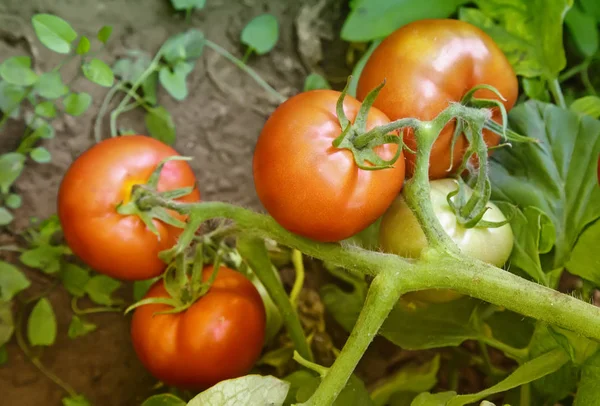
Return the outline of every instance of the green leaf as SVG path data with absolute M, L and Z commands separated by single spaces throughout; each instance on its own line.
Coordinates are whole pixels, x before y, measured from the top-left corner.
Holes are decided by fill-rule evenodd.
M 84 336 L 96 330 L 97 326 L 93 323 L 87 322 L 75 315 L 73 315 L 68 329 L 68 334 L 69 338 L 73 339 Z
M 579 383 L 577 392 L 573 406 L 596 406 L 600 405 L 600 350 L 595 355 L 588 359 L 588 360 L 584 365 L 581 371 L 581 379 Z
M 181 61 L 188 61 L 196 59 L 202 55 L 205 42 L 205 38 L 203 33 L 196 29 L 191 29 L 183 33 L 178 34 L 169 38 L 163 45 L 160 51 L 169 64 L 174 65 Z
M 539 100 L 545 102 L 550 102 L 550 95 L 547 89 L 546 82 L 539 78 L 530 78 L 522 77 L 522 83 L 525 93 L 529 98 Z
M 126 83 L 132 84 L 138 81 L 145 71 L 150 67 L 152 60 L 151 56 L 147 52 L 136 50 L 130 50 L 126 52 L 128 57 L 117 60 L 113 66 L 113 73 L 122 81 Z
M 265 404 L 276 406 L 281 406 L 286 397 L 289 387 L 289 383 L 278 379 L 272 376 L 248 375 L 239 378 L 226 380 L 220 382 L 193 398 L 186 406 L 207 406 L 211 405 L 220 406 L 251 406 Z
M 86 398 L 81 395 L 76 395 L 72 397 L 63 398 L 62 401 L 63 406 L 91 406 L 91 404 Z
M 84 55 L 88 53 L 90 51 L 91 45 L 90 40 L 85 36 L 81 36 L 80 40 L 76 49 L 76 53 L 80 55 Z
M 270 14 L 262 14 L 251 20 L 244 28 L 241 33 L 241 42 L 251 48 L 255 52 L 260 55 L 268 53 L 276 44 L 279 37 L 279 25 L 276 17 Z
M 43 244 L 38 247 L 24 251 L 20 257 L 20 261 L 27 266 L 40 270 L 48 274 L 54 274 L 60 270 L 62 256 L 66 254 L 67 252 L 64 246 L 54 246 L 47 244 Z
M 572 362 L 577 366 L 579 366 L 585 363 L 589 357 L 597 351 L 599 347 L 598 343 L 571 331 L 561 328 L 549 325 L 547 326 L 547 330 L 554 339 L 559 345 L 569 356 Z
M 565 17 L 565 22 L 568 29 L 569 30 L 578 49 L 584 56 L 591 57 L 598 51 L 600 33 L 598 29 L 597 22 L 593 16 L 585 13 L 575 4 L 568 12 Z
M 29 317 L 27 327 L 27 336 L 29 341 L 32 346 L 51 346 L 55 342 L 57 329 L 57 324 L 54 312 L 51 304 L 46 298 L 42 298 L 35 305 Z
M 0 301 L 0 346 L 4 346 L 10 339 L 14 331 L 14 324 L 12 310 L 12 302 L 6 302 Z
M 327 80 L 322 76 L 316 73 L 312 73 L 306 77 L 303 90 L 306 91 L 321 89 L 331 89 L 331 87 Z
M 162 106 L 158 106 L 149 110 L 148 110 L 145 116 L 145 123 L 150 135 L 155 138 L 169 145 L 173 144 L 175 140 L 175 125 L 169 112 Z
M 494 153 L 490 162 L 490 177 L 493 187 L 492 199 L 507 201 L 521 207 L 534 206 L 547 215 L 554 226 L 556 233 L 554 250 L 546 255 L 547 271 L 562 267 L 568 259 L 570 253 L 579 235 L 586 226 L 600 217 L 600 189 L 597 184 L 596 169 L 600 152 L 600 122 L 586 116 L 581 116 L 553 105 L 533 101 L 529 101 L 514 108 L 509 115 L 510 126 L 517 132 L 539 140 L 539 143 L 517 143 L 510 149 L 499 149 Z
M 114 75 L 110 67 L 106 63 L 99 59 L 95 58 L 82 65 L 82 71 L 85 77 L 90 81 L 104 87 L 111 87 L 114 82 Z
M 5 345 L 0 345 L 0 366 L 1 366 L 5 365 L 8 361 L 8 353 L 7 349 Z M 1 330 L 1 326 L 0 328 Z
M 351 11 L 342 28 L 341 35 L 342 39 L 349 42 L 363 42 L 386 37 L 398 28 L 415 21 L 427 18 L 445 18 L 454 13 L 459 6 L 468 2 L 468 0 L 431 0 L 427 1 L 415 0 L 398 0 L 391 2 L 387 0 L 356 0 L 351 3 Z
M 68 93 L 69 90 L 67 86 L 63 83 L 61 75 L 59 71 L 53 71 L 41 74 L 39 79 L 36 83 L 34 88 L 39 95 L 47 99 L 56 99 L 63 96 Z
M 460 19 L 479 27 L 489 34 L 504 52 L 518 75 L 529 77 L 543 76 L 548 79 L 554 79 L 566 65 L 566 60 L 563 45 L 563 36 L 562 29 L 564 16 L 569 7 L 573 4 L 573 0 L 476 0 L 479 10 L 473 8 L 461 9 L 459 15 Z
M 30 286 L 30 282 L 22 271 L 21 271 L 13 265 L 4 261 L 0 261 L 0 302 L 7 302 L 12 301 L 13 297 Z
M 534 330 L 535 324 L 533 320 L 522 315 L 499 307 L 492 315 L 483 320 L 491 330 L 493 337 L 497 340 L 514 348 L 524 348 L 528 346 L 531 340 Z M 486 309 L 482 308 L 485 313 Z
M 600 23 L 600 3 L 596 0 L 580 0 L 579 2 L 586 13 L 592 15 L 596 20 L 596 21 Z
M 566 265 L 569 272 L 592 282 L 597 286 L 600 286 L 600 258 L 597 254 L 598 248 L 598 241 L 600 241 L 600 221 L 596 221 L 582 233 L 577 242 Z
M 184 100 L 187 96 L 188 92 L 186 80 L 188 75 L 193 69 L 193 65 L 185 62 L 178 62 L 173 71 L 168 67 L 162 67 L 159 72 L 159 79 L 161 84 L 170 95 L 177 100 L 180 101 Z
M 52 118 L 56 117 L 56 109 L 52 101 L 46 101 L 40 103 L 35 106 L 35 113 L 39 116 L 47 118 Z
M 54 128 L 48 123 L 44 121 L 40 121 L 39 125 L 31 135 L 32 140 L 33 139 L 41 139 L 39 138 L 49 139 L 54 138 L 55 134 Z
M 133 298 L 136 302 L 141 300 L 145 295 L 153 284 L 162 277 L 157 277 L 149 279 L 140 281 L 135 281 L 133 284 Z
M 42 147 L 37 147 L 30 151 L 30 156 L 35 162 L 40 163 L 46 163 L 50 162 L 52 157 L 50 153 L 46 148 Z
M 600 118 L 600 97 L 596 96 L 585 96 L 575 100 L 569 107 L 570 110 L 574 112 L 590 116 L 597 119 Z
M 83 297 L 85 294 L 85 289 L 87 284 L 91 278 L 87 270 L 77 265 L 68 263 L 62 267 L 60 277 L 64 286 L 68 292 L 72 295 L 76 297 Z
M 438 353 L 431 361 L 417 365 L 408 365 L 403 367 L 380 383 L 371 393 L 374 405 L 379 406 L 384 406 L 390 403 L 391 398 L 401 393 L 412 393 L 413 397 L 422 392 L 431 390 L 437 383 L 437 375 L 440 364 L 440 355 Z
M 61 54 L 68 54 L 71 50 L 71 43 L 77 38 L 77 34 L 68 22 L 56 16 L 48 14 L 37 14 L 33 16 L 32 21 L 33 27 L 37 36 L 41 43 L 51 50 Z
M 31 86 L 38 80 L 38 76 L 31 68 L 31 58 L 24 56 L 15 56 L 4 61 L 0 66 L 0 77 L 10 84 L 20 86 Z
M 197 9 L 203 9 L 206 3 L 206 0 L 171 0 L 174 9 L 179 11 L 184 10 Z
M 23 87 L 11 84 L 5 81 L 0 81 L 0 109 L 4 114 L 8 114 L 11 118 L 15 119 L 19 117 L 19 108 L 22 101 L 27 95 L 27 89 Z
M 14 216 L 5 208 L 4 207 L 0 207 L 0 226 L 9 224 L 14 220 Z
M 113 293 L 121 286 L 121 282 L 104 275 L 98 275 L 92 277 L 86 284 L 84 289 L 92 301 L 100 305 L 110 306 L 119 302 L 116 300 L 111 297 Z
M 7 154 L 0 155 L 0 192 L 3 194 L 7 194 L 14 181 L 19 177 L 23 169 L 25 160 L 25 155 L 16 152 L 6 153 Z
M 174 395 L 170 394 L 158 394 L 160 395 L 155 395 L 145 400 L 141 406 L 186 406 L 186 402 Z
M 158 81 L 159 81 L 157 71 L 151 74 L 143 81 L 141 86 L 144 98 L 148 104 L 153 105 L 157 105 L 157 95 Z
M 444 392 L 433 394 L 426 392 L 422 393 L 415 398 L 411 404 L 411 406 L 446 406 L 448 400 L 452 399 L 456 394 L 456 392 L 452 392 Z
M 63 101 L 66 113 L 72 116 L 79 116 L 87 111 L 91 104 L 92 100 L 92 96 L 85 92 L 79 93 L 70 93 Z
M 293 372 L 287 376 L 282 379 L 287 381 L 290 385 L 286 398 L 284 402 L 285 405 L 294 404 L 298 403 L 298 393 L 308 388 L 314 392 L 320 381 L 314 372 L 302 369 Z
M 340 268 L 332 267 L 326 265 L 327 270 L 333 275 L 347 283 L 353 288 L 350 291 L 342 289 L 336 284 L 326 284 L 320 288 L 320 296 L 327 310 L 333 317 L 346 331 L 351 332 L 365 301 L 367 292 L 367 286 L 364 280 L 351 275 L 345 270 Z
M 22 197 L 17 194 L 10 194 L 6 196 L 5 201 L 6 206 L 11 209 L 18 209 L 22 204 Z
M 97 38 L 98 40 L 104 44 L 106 44 L 110 38 L 111 34 L 112 34 L 113 28 L 112 26 L 104 26 L 98 31 Z
M 321 382 L 321 378 L 317 376 L 314 372 L 310 372 L 305 370 L 298 370 L 283 379 L 291 384 L 284 404 L 296 404 L 306 402 L 313 394 Z M 374 404 L 362 381 L 353 374 L 344 388 L 340 393 L 332 406 L 370 406 Z

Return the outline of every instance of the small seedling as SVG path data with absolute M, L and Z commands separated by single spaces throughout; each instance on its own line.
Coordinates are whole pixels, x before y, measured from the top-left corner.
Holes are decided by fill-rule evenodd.
M 273 49 L 277 42 L 279 37 L 279 26 L 276 17 L 270 14 L 263 14 L 256 17 L 246 25 L 241 34 L 241 42 L 247 46 L 247 49 L 243 59 L 244 63 L 253 52 L 259 55 L 262 55 L 267 53 Z

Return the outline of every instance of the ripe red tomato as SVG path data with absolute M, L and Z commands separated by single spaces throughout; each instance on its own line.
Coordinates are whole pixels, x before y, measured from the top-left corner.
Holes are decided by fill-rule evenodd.
M 117 213 L 116 208 L 121 202 L 129 199 L 132 187 L 137 184 L 145 183 L 160 161 L 167 157 L 178 155 L 174 149 L 153 138 L 139 135 L 107 139 L 93 146 L 77 158 L 66 172 L 58 191 L 58 214 L 67 244 L 75 254 L 96 271 L 123 280 L 140 280 L 158 276 L 166 266 L 158 257 L 158 253 L 173 246 L 182 230 L 154 219 L 155 225 L 161 236 L 160 240 L 146 226 L 138 216 L 125 216 Z M 183 161 L 171 161 L 165 165 L 159 180 L 158 189 L 164 191 L 193 186 L 195 191 L 179 200 L 189 202 L 197 201 L 201 198 L 196 185 L 196 179 L 189 165 Z M 184 220 L 183 216 L 173 213 L 178 218 Z
M 504 54 L 488 35 L 478 28 L 462 21 L 447 19 L 430 19 L 413 22 L 400 28 L 385 39 L 375 50 L 365 66 L 358 83 L 357 98 L 362 101 L 367 93 L 386 79 L 386 84 L 373 104 L 393 120 L 410 117 L 426 120 L 433 119 L 452 102 L 459 102 L 467 91 L 476 85 L 487 84 L 495 87 L 507 100 L 503 102 L 508 112 L 515 104 L 518 94 L 518 83 L 515 73 Z M 451 144 L 455 125 L 453 121 L 443 129 L 432 150 L 429 175 L 433 179 L 449 177 L 453 172 L 449 171 L 451 160 Z M 465 136 L 460 136 L 454 148 L 453 170 L 460 165 L 468 144 Z M 484 134 L 487 145 L 497 145 L 501 137 L 486 130 Z M 415 154 L 406 153 L 407 172 L 411 177 L 414 170 Z M 404 140 L 413 151 L 416 147 L 413 130 L 406 130 Z M 499 99 L 490 90 L 480 90 L 475 93 L 476 98 Z M 501 122 L 500 110 L 494 109 L 493 120 Z
M 168 305 L 157 304 L 145 305 L 136 309 L 133 316 L 131 328 L 132 343 L 139 358 L 145 367 L 158 379 L 169 385 L 192 389 L 205 389 L 223 380 L 237 377 L 247 374 L 259 357 L 264 343 L 266 321 L 265 308 L 259 293 L 251 282 L 240 273 L 228 268 L 222 267 L 209 291 L 187 309 L 180 313 L 155 315 L 154 313 L 170 309 Z M 158 281 L 144 297 L 170 297 L 164 288 L 163 281 Z M 203 278 L 205 282 L 213 272 L 213 266 L 206 266 L 203 271 Z
M 299 94 L 289 99 L 276 109 L 266 123 L 259 137 L 254 154 L 253 169 L 256 191 L 263 205 L 272 217 L 287 230 L 312 239 L 325 242 L 338 241 L 349 237 L 364 229 L 382 215 L 401 189 L 404 179 L 404 156 L 400 156 L 393 168 L 371 171 L 359 169 L 350 151 L 333 147 L 332 142 L 342 131 L 336 113 L 336 103 L 341 93 L 331 90 L 315 90 Z M 388 123 L 389 119 L 378 109 L 370 108 L 367 121 L 367 130 Z M 354 97 L 347 96 L 344 101 L 344 110 L 349 120 L 353 122 L 361 105 Z M 388 144 L 376 148 L 376 153 L 384 159 L 391 159 L 397 151 L 397 144 Z

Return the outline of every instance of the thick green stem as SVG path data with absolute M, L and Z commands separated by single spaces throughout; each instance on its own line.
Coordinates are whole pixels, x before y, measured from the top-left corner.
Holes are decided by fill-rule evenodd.
M 552 80 L 548 80 L 549 89 L 552 94 L 555 101 L 558 106 L 565 109 L 567 108 L 567 106 L 561 89 L 560 84 L 558 79 L 554 79 Z
M 396 281 L 398 270 L 389 269 L 388 271 L 380 273 L 373 279 L 364 305 L 357 321 L 347 341 L 333 365 L 326 374 L 321 383 L 313 395 L 304 405 L 324 406 L 332 404 L 346 385 L 358 363 L 403 292 L 401 285 Z

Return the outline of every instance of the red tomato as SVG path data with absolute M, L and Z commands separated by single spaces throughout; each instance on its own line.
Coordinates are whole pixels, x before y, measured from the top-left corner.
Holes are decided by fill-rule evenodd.
M 169 385 L 192 389 L 205 389 L 223 380 L 234 378 L 247 374 L 259 357 L 264 343 L 266 317 L 264 305 L 258 292 L 252 283 L 240 273 L 228 268 L 222 267 L 209 291 L 187 309 L 180 313 L 155 315 L 154 313 L 171 309 L 166 305 L 159 304 L 145 305 L 137 308 L 134 313 L 131 327 L 132 343 L 139 358 L 145 367 L 158 379 Z M 156 297 L 170 297 L 164 288 L 163 281 L 159 281 L 150 289 L 145 298 Z M 203 271 L 203 280 L 207 280 L 213 271 L 213 266 L 207 266 Z
M 75 254 L 96 271 L 123 280 L 140 280 L 158 276 L 166 266 L 158 257 L 158 253 L 173 246 L 182 230 L 159 221 L 153 221 L 161 236 L 160 240 L 146 226 L 138 216 L 124 216 L 116 212 L 117 205 L 130 198 L 133 185 L 145 183 L 160 161 L 167 157 L 177 155 L 175 150 L 159 141 L 146 136 L 136 135 L 107 139 L 93 146 L 75 160 L 65 174 L 58 193 L 58 214 L 67 244 Z M 193 186 L 194 192 L 178 200 L 188 202 L 198 201 L 200 197 L 196 184 L 196 179 L 189 165 L 183 161 L 171 161 L 165 165 L 159 180 L 158 189 L 164 191 Z M 184 220 L 184 216 L 173 213 L 178 218 Z
M 386 79 L 386 84 L 373 104 L 393 120 L 410 117 L 426 120 L 433 119 L 452 102 L 458 102 L 474 85 L 487 84 L 495 87 L 507 100 L 503 102 L 508 112 L 515 104 L 518 94 L 518 83 L 515 73 L 506 57 L 490 37 L 477 27 L 461 21 L 448 19 L 431 19 L 417 21 L 402 27 L 390 35 L 378 46 L 369 59 L 359 79 L 356 98 L 363 100 L 367 93 Z M 434 179 L 448 177 L 453 173 L 448 171 L 451 161 L 451 143 L 455 125 L 452 121 L 442 131 L 433 147 L 430 163 L 430 177 Z M 460 136 L 454 148 L 453 170 L 460 165 L 468 144 L 465 136 Z M 501 137 L 486 130 L 484 135 L 487 145 L 497 145 Z M 414 171 L 415 154 L 406 153 L 407 171 L 410 177 Z M 412 150 L 416 147 L 413 131 L 408 129 L 405 133 L 405 142 Z M 487 90 L 480 90 L 475 93 L 476 98 L 499 99 L 496 95 Z M 496 108 L 492 119 L 501 122 L 500 111 Z
M 341 93 L 330 90 L 315 90 L 299 94 L 289 99 L 276 109 L 266 123 L 259 137 L 254 154 L 253 168 L 256 191 L 262 203 L 271 216 L 288 231 L 319 241 L 338 241 L 349 237 L 364 229 L 382 215 L 402 188 L 404 177 L 404 156 L 400 156 L 393 168 L 371 171 L 359 169 L 350 151 L 333 147 L 332 142 L 342 132 L 336 113 L 336 103 Z M 389 119 L 379 110 L 371 107 L 367 121 L 367 130 L 377 126 L 389 123 Z M 344 101 L 344 111 L 350 121 L 354 121 L 361 104 L 354 97 L 347 96 Z M 384 159 L 391 159 L 397 151 L 397 144 L 388 144 L 376 148 L 376 153 Z

